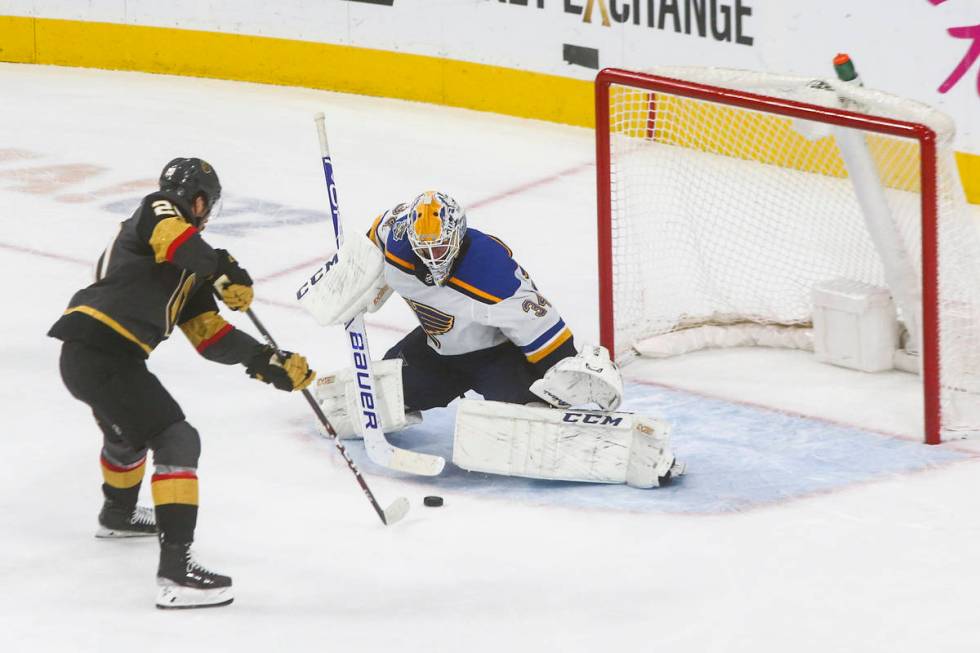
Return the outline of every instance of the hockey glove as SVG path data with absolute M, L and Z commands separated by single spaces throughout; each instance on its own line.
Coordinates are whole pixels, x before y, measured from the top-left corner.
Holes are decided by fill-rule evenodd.
M 308 387 L 316 377 L 316 373 L 309 368 L 305 357 L 295 353 L 284 351 L 277 353 L 271 346 L 264 346 L 248 363 L 246 369 L 249 376 L 263 382 L 271 384 L 278 389 L 286 391 L 302 390 Z
M 335 258 L 311 276 L 297 292 L 297 298 L 302 306 L 323 326 L 347 323 L 362 312 L 375 312 L 388 298 L 393 291 L 384 283 L 384 255 L 366 236 L 352 233 L 344 242 Z
M 623 391 L 623 382 L 617 366 L 611 360 L 607 348 L 586 345 L 577 356 L 563 359 L 550 368 L 543 378 L 537 380 L 529 387 L 530 391 L 557 408 L 565 408 L 594 403 L 603 411 L 615 411 L 621 402 Z
M 218 256 L 218 264 L 213 283 L 215 289 L 222 300 L 231 310 L 244 311 L 248 309 L 253 299 L 252 278 L 225 249 L 216 249 Z

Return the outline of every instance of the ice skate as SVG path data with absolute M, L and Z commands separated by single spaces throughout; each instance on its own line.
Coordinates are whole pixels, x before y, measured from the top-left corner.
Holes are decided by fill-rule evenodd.
M 209 571 L 194 560 L 189 544 L 179 543 L 169 544 L 161 541 L 160 563 L 157 576 L 157 583 L 160 587 L 156 601 L 156 606 L 161 609 L 186 609 L 224 606 L 233 602 L 232 578 Z
M 141 506 L 132 507 L 120 506 L 112 501 L 106 499 L 98 518 L 99 528 L 94 536 L 105 539 L 156 536 L 157 532 L 155 516 L 153 509 Z

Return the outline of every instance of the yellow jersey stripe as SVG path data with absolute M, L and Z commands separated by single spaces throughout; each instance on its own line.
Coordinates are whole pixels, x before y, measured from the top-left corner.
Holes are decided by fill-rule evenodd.
M 160 220 L 154 228 L 150 238 L 149 243 L 154 252 L 155 262 L 162 263 L 168 260 L 168 254 L 171 246 L 191 225 L 180 217 L 171 217 Z
M 504 300 L 491 294 L 485 292 L 455 277 L 450 277 L 449 283 L 457 286 L 472 293 L 491 301 L 496 303 Z
M 118 333 L 120 335 L 142 348 L 148 356 L 152 351 L 152 347 L 141 341 L 127 329 L 111 317 L 96 309 L 86 305 L 81 305 L 66 310 L 64 314 L 67 315 L 75 312 L 79 312 L 89 316 L 101 322 Z
M 416 269 L 413 263 L 406 261 L 387 251 L 386 250 L 385 254 L 388 259 L 399 265 L 407 268 L 412 270 Z
M 181 330 L 196 349 L 204 342 L 213 337 L 223 329 L 228 323 L 215 311 L 207 311 L 196 316 L 180 325 Z
M 526 356 L 530 363 L 535 363 L 541 360 L 547 356 L 569 339 L 572 335 L 569 329 L 567 327 L 562 331 L 547 345 L 533 354 L 527 354 Z
M 369 230 L 368 236 L 375 245 L 379 245 L 377 230 L 380 224 L 382 218 L 384 214 L 377 217 L 372 224 Z
M 496 237 L 491 235 L 487 234 L 487 236 L 501 246 L 507 253 L 509 257 L 513 258 L 513 252 L 503 241 Z

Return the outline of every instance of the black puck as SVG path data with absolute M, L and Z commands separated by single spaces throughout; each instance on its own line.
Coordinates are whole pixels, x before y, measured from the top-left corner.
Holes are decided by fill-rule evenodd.
M 424 505 L 430 507 L 439 507 L 443 505 L 444 501 L 442 497 L 438 496 L 431 495 L 429 496 L 425 496 L 423 500 Z

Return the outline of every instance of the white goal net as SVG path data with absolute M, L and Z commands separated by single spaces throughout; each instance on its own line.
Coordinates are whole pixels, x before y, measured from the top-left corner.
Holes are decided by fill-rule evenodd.
M 605 71 L 596 111 L 599 146 L 600 255 L 604 343 L 614 343 L 616 357 L 678 355 L 699 348 L 748 345 L 812 348 L 813 290 L 821 282 L 844 279 L 889 289 L 897 307 L 902 333 L 898 366 L 924 375 L 928 431 L 974 431 L 980 425 L 977 409 L 980 387 L 980 240 L 967 210 L 952 151 L 953 124 L 945 115 L 925 105 L 834 80 L 784 76 L 723 69 L 675 68 L 652 71 L 650 75 Z

